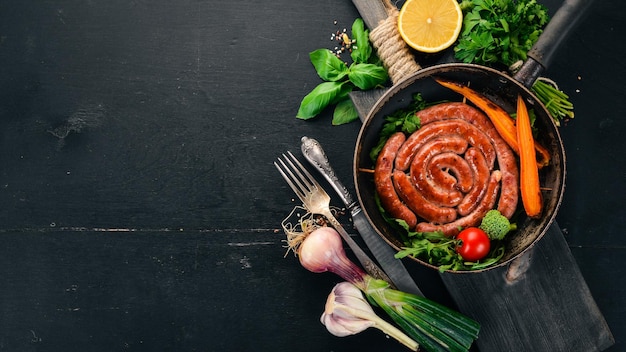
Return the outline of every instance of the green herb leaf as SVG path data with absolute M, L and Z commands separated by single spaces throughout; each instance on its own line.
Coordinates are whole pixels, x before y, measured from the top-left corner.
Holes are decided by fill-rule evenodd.
M 466 63 L 476 63 L 487 64 L 496 62 L 499 58 L 493 53 L 497 50 L 496 46 L 496 42 L 490 32 L 483 32 L 481 33 L 470 33 L 469 37 L 460 38 L 458 43 L 454 49 L 456 58 Z
M 381 66 L 373 64 L 360 63 L 358 64 L 351 64 L 348 75 L 349 79 L 354 85 L 363 90 L 371 89 L 386 82 L 389 78 L 386 70 Z
M 354 22 L 352 26 L 352 36 L 356 41 L 352 47 L 351 57 L 354 63 L 368 63 L 372 53 L 372 48 L 369 41 L 369 30 L 364 29 L 364 23 L 361 18 L 357 18 Z
M 333 114 L 333 125 L 339 125 L 355 120 L 359 117 L 356 109 L 351 102 L 344 102 L 349 92 L 355 89 L 367 90 L 388 82 L 388 75 L 379 58 L 374 53 L 369 40 L 369 31 L 365 27 L 362 19 L 357 18 L 352 25 L 352 35 L 355 42 L 345 43 L 345 48 L 350 48 L 353 64 L 349 66 L 333 52 L 327 49 L 318 49 L 309 54 L 310 59 L 319 77 L 325 81 L 303 98 L 296 116 L 300 119 L 309 119 L 316 116 L 323 110 L 330 105 L 339 103 Z
M 401 129 L 401 130 L 407 134 L 411 134 L 420 128 L 421 123 L 419 118 L 415 113 L 411 113 L 406 115 L 402 122 Z
M 334 110 L 332 122 L 333 125 L 340 125 L 348 123 L 354 121 L 358 119 L 358 113 L 352 101 L 346 96 L 344 99 L 338 102 Z
M 480 24 L 482 20 L 480 13 L 476 11 L 473 11 L 468 13 L 464 16 L 463 25 L 463 30 L 462 35 L 465 36 L 470 34 L 474 28 Z
M 411 104 L 406 109 L 402 109 L 390 115 L 385 117 L 385 123 L 383 124 L 381 132 L 379 136 L 379 140 L 376 145 L 370 152 L 370 159 L 375 162 L 378 155 L 389 137 L 394 133 L 400 131 L 410 134 L 420 128 L 421 123 L 417 112 L 424 109 L 426 107 L 426 103 L 421 94 L 417 93 L 413 97 Z
M 312 63 L 315 68 L 318 75 L 325 81 L 334 82 L 341 80 L 348 74 L 348 66 L 328 49 L 319 49 L 310 53 L 309 56 Z
M 540 4 L 535 0 L 463 0 L 462 7 L 464 11 L 463 30 L 454 49 L 456 58 L 464 62 L 488 65 L 500 64 L 508 67 L 520 60 L 525 60 L 527 52 L 531 49 L 549 18 L 546 7 Z
M 304 97 L 300 105 L 300 107 L 296 116 L 297 118 L 306 120 L 316 116 L 323 110 L 331 104 L 333 104 L 338 101 L 347 96 L 350 91 L 352 91 L 353 87 L 347 80 L 343 82 L 324 82 L 315 87 L 311 92 Z

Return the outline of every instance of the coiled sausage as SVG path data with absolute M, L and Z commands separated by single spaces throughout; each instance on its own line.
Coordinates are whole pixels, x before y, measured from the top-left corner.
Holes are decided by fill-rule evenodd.
M 490 175 L 490 171 L 487 163 L 483 155 L 478 150 L 471 148 L 465 153 L 465 159 L 471 170 L 471 173 L 474 178 L 474 185 L 465 196 L 458 206 L 457 209 L 460 215 L 467 215 L 476 207 L 478 203 L 483 197 L 487 188 L 487 182 Z
M 462 136 L 454 135 L 444 135 L 432 139 L 416 152 L 413 158 L 410 169 L 411 178 L 417 189 L 424 197 L 428 201 L 440 206 L 453 207 L 459 204 L 463 198 L 463 194 L 459 190 L 453 189 L 447 189 L 438 185 L 429 175 L 428 166 L 432 164 L 433 157 L 443 153 L 455 155 L 464 153 L 469 143 Z
M 501 175 L 500 171 L 496 170 L 490 175 L 485 195 L 472 212 L 466 216 L 459 218 L 455 221 L 444 224 L 437 224 L 430 222 L 421 222 L 417 224 L 416 231 L 421 232 L 430 232 L 441 231 L 445 235 L 450 237 L 455 236 L 459 233 L 461 229 L 477 225 L 489 210 L 493 209 L 497 200 L 497 196 L 500 188 Z
M 443 153 L 432 157 L 427 169 L 428 177 L 431 179 L 433 183 L 445 190 L 450 189 L 456 189 L 464 193 L 470 192 L 474 182 L 472 171 L 463 157 L 453 153 Z
M 518 199 L 518 169 L 514 154 L 482 112 L 464 103 L 441 103 L 418 112 L 422 127 L 407 137 L 401 131 L 391 136 L 377 158 L 374 175 L 375 186 L 383 207 L 392 217 L 405 220 L 411 229 L 418 231 L 442 231 L 449 236 L 455 235 L 460 227 L 477 226 L 486 212 L 496 206 L 509 219 L 516 210 Z
M 408 169 L 417 150 L 421 149 L 430 139 L 435 138 L 441 135 L 449 135 L 456 134 L 464 137 L 472 145 L 481 150 L 485 155 L 490 165 L 493 166 L 496 158 L 496 154 L 491 142 L 486 134 L 482 132 L 479 128 L 461 119 L 447 119 L 449 120 L 436 121 L 424 126 L 409 136 L 398 151 L 395 162 L 395 168 L 404 171 Z
M 374 175 L 375 186 L 381 202 L 382 207 L 394 218 L 405 220 L 410 228 L 414 228 L 417 223 L 417 217 L 400 199 L 397 194 L 391 178 L 393 167 L 393 162 L 398 150 L 407 138 L 402 132 L 397 132 L 388 139 L 377 158 Z
M 434 105 L 416 113 L 420 119 L 422 126 L 438 121 L 453 119 L 463 119 L 476 126 L 490 138 L 494 147 L 497 156 L 498 166 L 502 174 L 501 194 L 498 203 L 498 209 L 506 218 L 511 218 L 515 211 L 519 200 L 519 173 L 517 164 L 514 153 L 508 145 L 501 137 L 493 125 L 485 115 L 479 110 L 469 105 L 459 102 L 453 102 Z
M 392 177 L 394 185 L 400 197 L 409 208 L 417 215 L 429 222 L 440 224 L 448 223 L 457 218 L 456 210 L 452 208 L 438 206 L 429 201 L 419 192 L 415 188 L 408 175 L 399 170 L 395 170 Z

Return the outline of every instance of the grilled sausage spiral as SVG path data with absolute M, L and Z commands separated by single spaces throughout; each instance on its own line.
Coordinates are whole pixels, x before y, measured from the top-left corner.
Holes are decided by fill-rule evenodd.
M 486 116 L 480 111 L 464 103 L 454 102 L 435 105 L 418 112 L 422 128 L 408 136 L 399 131 L 388 140 L 377 158 L 374 174 L 375 186 L 383 207 L 392 217 L 405 220 L 411 228 L 421 232 L 440 231 L 449 236 L 455 236 L 461 228 L 478 225 L 488 210 L 496 208 L 509 219 L 516 209 L 518 200 L 518 168 L 514 153 L 500 136 Z

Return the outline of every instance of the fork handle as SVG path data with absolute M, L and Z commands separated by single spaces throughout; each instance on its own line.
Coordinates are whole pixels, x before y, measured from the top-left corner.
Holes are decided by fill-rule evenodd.
M 356 242 L 352 239 L 344 228 L 330 211 L 328 211 L 321 214 L 326 218 L 337 231 L 353 252 L 367 273 L 377 279 L 385 280 L 392 288 L 397 289 L 391 280 L 379 266 L 366 254 Z
M 348 190 L 339 179 L 336 175 L 334 170 L 331 166 L 326 154 L 317 140 L 304 136 L 301 139 L 301 149 L 302 153 L 307 160 L 320 171 L 323 176 L 329 183 L 336 192 L 342 201 L 347 207 L 350 212 L 354 211 L 354 208 L 358 206 L 358 204 L 352 197 L 352 196 Z

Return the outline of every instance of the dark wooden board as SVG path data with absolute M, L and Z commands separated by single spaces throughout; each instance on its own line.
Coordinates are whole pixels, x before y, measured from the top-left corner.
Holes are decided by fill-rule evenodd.
M 481 351 L 603 351 L 614 344 L 613 336 L 580 271 L 556 222 L 536 246 L 526 253 L 519 262 L 522 269 L 515 265 L 483 273 L 467 275 L 443 274 L 442 278 L 449 292 L 460 309 L 481 322 L 482 326 L 477 345 Z
M 313 275 L 301 267 L 293 256 L 283 258 L 282 235 L 266 231 L 254 232 L 194 233 L 186 234 L 155 232 L 124 233 L 58 231 L 51 233 L 5 233 L 1 236 L 3 243 L 0 253 L 0 351 L 250 351 L 318 351 L 322 350 L 351 351 L 353 344 L 366 344 L 380 348 L 393 347 L 380 332 L 372 330 L 357 337 L 342 339 L 331 336 L 319 322 L 326 297 L 337 280 L 333 275 Z
M 338 7 L 330 4 L 271 2 L 260 7 L 252 2 L 227 3 L 217 6 L 209 1 L 181 1 L 157 4 L 141 1 L 85 2 L 76 5 L 61 1 L 30 6 L 29 2 L 7 1 L 1 7 L 0 87 L 2 142 L 2 202 L 5 206 L 0 216 L 4 228 L 105 227 L 196 229 L 227 226 L 235 212 L 255 210 L 255 218 L 243 218 L 230 226 L 249 228 L 276 227 L 275 204 L 280 200 L 285 208 L 289 199 L 261 196 L 265 190 L 284 186 L 271 163 L 277 154 L 299 142 L 299 136 L 316 131 L 332 138 L 335 147 L 350 154 L 356 133 L 353 126 L 333 130 L 327 121 L 303 122 L 293 118 L 302 97 L 318 83 L 307 53 L 330 44 L 330 32 L 350 25 L 355 15 L 351 4 Z M 235 193 L 243 187 L 250 195 L 244 203 Z M 260 16 L 273 19 L 268 22 L 251 20 Z M 333 138 L 333 133 L 345 133 L 345 138 Z M 314 18 L 294 14 L 315 13 Z

